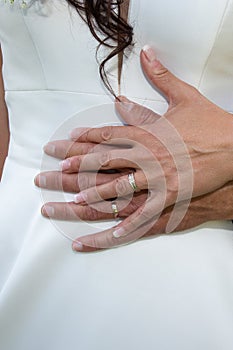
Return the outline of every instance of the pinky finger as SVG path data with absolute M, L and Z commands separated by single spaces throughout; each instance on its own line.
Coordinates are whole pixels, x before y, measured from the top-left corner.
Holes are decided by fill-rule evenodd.
M 136 241 L 144 236 L 151 228 L 152 222 L 148 222 L 143 225 L 134 231 L 133 234 L 127 236 L 123 236 L 119 238 L 115 238 L 112 233 L 113 233 L 113 228 L 97 233 L 81 237 L 74 241 L 73 240 L 72 248 L 74 251 L 83 252 L 91 252 L 106 249 L 113 248 L 131 243 Z

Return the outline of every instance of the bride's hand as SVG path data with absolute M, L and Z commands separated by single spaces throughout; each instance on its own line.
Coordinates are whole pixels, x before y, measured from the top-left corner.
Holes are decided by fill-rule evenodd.
M 233 216 L 233 209 L 232 205 L 233 199 L 233 182 L 230 182 L 220 189 L 202 196 L 194 198 L 190 202 L 189 207 L 181 221 L 171 233 L 187 230 L 198 226 L 208 221 L 217 220 L 231 220 Z M 100 233 L 84 236 L 73 243 L 73 249 L 77 251 L 88 252 L 96 251 L 102 249 L 102 247 L 109 248 L 121 244 L 128 243 L 127 237 L 122 237 L 117 240 L 116 238 L 109 236 L 107 230 L 104 234 Z M 158 219 L 147 232 L 145 230 L 141 237 L 146 237 L 160 235 L 165 233 L 167 225 L 171 217 L 174 207 L 170 206 L 163 211 Z M 140 206 L 141 201 L 145 200 L 145 198 L 139 197 L 134 203 L 132 207 L 128 207 L 128 213 Z M 183 211 L 182 205 L 186 206 L 187 205 L 181 202 L 177 204 L 181 211 Z
M 193 197 L 199 196 L 217 189 L 233 179 L 233 144 L 232 140 L 233 124 L 231 115 L 210 102 L 194 88 L 175 77 L 155 59 L 154 52 L 148 48 L 141 56 L 142 65 L 151 82 L 168 98 L 169 108 L 166 114 L 161 117 L 149 110 L 123 98 L 115 104 L 122 117 L 130 126 L 117 127 L 117 126 L 84 130 L 76 129 L 73 133 L 73 138 L 79 142 L 95 143 L 120 148 L 102 152 L 92 153 L 82 156 L 75 156 L 67 159 L 62 163 L 63 173 L 83 172 L 95 170 L 129 168 L 133 169 L 135 181 L 138 191 L 149 189 L 149 196 L 145 203 L 121 223 L 104 235 L 117 237 L 129 235 L 128 241 L 136 239 L 141 236 L 153 226 L 154 222 L 163 209 L 177 202 L 186 201 Z M 129 183 L 128 175 L 125 175 L 106 184 L 84 190 L 75 197 L 76 203 L 86 203 L 90 204 L 99 202 L 103 199 L 126 196 L 133 193 L 135 184 Z M 167 230 L 172 231 L 182 218 L 178 210 L 169 224 Z M 134 117 L 137 112 L 140 116 L 141 124 L 134 125 Z
M 183 231 L 197 226 L 208 221 L 215 220 L 231 220 L 233 217 L 233 182 L 230 182 L 220 189 L 199 197 L 193 198 L 190 203 L 188 209 L 186 207 L 186 203 L 179 202 L 177 209 L 183 211 L 183 207 L 187 209 L 181 221 L 172 232 Z M 46 208 L 53 208 L 53 214 L 49 216 L 54 219 L 73 220 L 101 220 L 113 218 L 111 202 L 98 203 L 96 207 L 85 205 L 77 205 L 72 202 L 68 203 L 56 203 L 47 203 L 42 209 L 45 216 L 47 216 Z M 116 246 L 121 244 L 128 243 L 129 239 L 126 237 L 116 239 L 109 234 L 110 230 L 100 233 L 84 236 L 73 242 L 73 249 L 78 251 L 89 252 L 99 250 Z M 163 211 L 157 221 L 152 224 L 148 231 L 143 230 L 141 236 L 144 237 L 159 235 L 165 233 L 167 225 L 175 208 L 171 206 Z M 133 213 L 144 204 L 147 198 L 147 193 L 140 192 L 133 197 L 130 203 L 123 208 L 119 213 L 119 218 L 123 218 L 127 217 Z M 120 207 L 121 198 L 117 203 Z
M 221 188 L 215 191 L 199 197 L 193 198 L 190 203 L 187 209 L 186 203 L 180 202 L 177 207 L 182 211 L 184 206 L 186 210 L 185 214 L 181 221 L 172 232 L 183 231 L 197 226 L 208 221 L 215 220 L 231 220 L 233 217 L 233 182 L 230 182 Z M 103 202 L 97 203 L 95 207 L 87 205 L 78 205 L 73 202 L 65 203 L 52 202 L 45 204 L 42 208 L 43 215 L 54 219 L 71 220 L 84 220 L 88 221 L 97 220 L 103 220 L 115 218 L 112 210 L 112 202 Z M 73 249 L 78 251 L 89 252 L 99 250 L 103 247 L 108 248 L 127 242 L 126 237 L 118 239 L 111 237 L 109 238 L 107 234 L 94 234 L 85 236 L 73 243 Z M 64 190 L 70 192 L 77 191 L 78 186 L 77 175 L 69 178 L 68 173 L 64 178 L 60 172 L 48 172 L 43 174 L 47 183 L 46 189 Z M 143 233 L 143 237 L 159 235 L 165 233 L 167 225 L 175 207 L 170 206 L 163 211 L 158 219 L 148 231 Z M 118 212 L 118 217 L 122 219 L 129 216 L 144 204 L 147 198 L 147 191 L 141 191 L 133 196 L 132 200 Z M 115 202 L 120 209 L 121 205 L 119 202 L 124 200 L 121 199 Z M 61 157 L 61 148 L 59 154 Z

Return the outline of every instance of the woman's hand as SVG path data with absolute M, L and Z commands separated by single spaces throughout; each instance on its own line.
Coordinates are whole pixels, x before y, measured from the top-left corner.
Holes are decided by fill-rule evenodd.
M 230 182 L 223 187 L 211 193 L 198 197 L 192 199 L 181 221 L 178 225 L 172 232 L 183 231 L 197 226 L 208 221 L 215 220 L 229 220 L 233 218 L 233 182 Z M 94 207 L 87 205 L 78 205 L 71 202 L 69 203 L 47 203 L 42 209 L 45 216 L 56 219 L 71 220 L 103 220 L 113 218 L 111 202 L 100 202 Z M 95 251 L 104 248 L 109 248 L 121 244 L 128 243 L 127 237 L 123 237 L 117 239 L 109 235 L 110 230 L 105 232 L 84 236 L 73 243 L 73 249 L 78 251 L 87 252 Z M 164 210 L 156 222 L 155 221 L 148 231 L 144 231 L 141 236 L 144 237 L 160 235 L 165 233 L 167 225 L 175 207 L 171 206 Z M 147 192 L 138 192 L 132 199 L 123 209 L 119 211 L 119 218 L 125 218 L 132 214 L 145 203 L 147 196 Z M 186 203 L 179 202 L 177 209 L 183 211 L 183 205 L 186 209 Z M 53 208 L 53 214 L 49 216 L 45 208 Z
M 219 220 L 231 220 L 233 216 L 233 182 L 230 182 L 223 187 L 211 193 L 198 197 L 192 199 L 186 212 L 180 223 L 178 225 L 171 233 L 179 232 L 196 227 L 208 221 Z M 101 247 L 109 248 L 121 244 L 128 243 L 126 237 L 122 237 L 119 242 L 113 237 L 112 239 L 106 232 L 105 234 L 101 233 L 85 236 L 73 243 L 73 249 L 77 251 L 90 252 L 103 249 Z M 149 230 L 142 235 L 142 237 L 146 237 L 160 235 L 165 233 L 167 225 L 175 207 L 171 206 L 164 210 L 158 219 Z M 183 211 L 182 205 L 186 207 L 186 203 L 179 202 L 177 209 Z M 134 200 L 134 206 L 140 206 L 140 201 Z M 133 207 L 129 207 L 128 212 L 136 209 Z

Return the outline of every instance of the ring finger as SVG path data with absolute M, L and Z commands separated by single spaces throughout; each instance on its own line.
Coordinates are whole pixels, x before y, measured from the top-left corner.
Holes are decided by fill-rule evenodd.
M 130 200 L 129 198 L 122 198 L 113 202 L 108 201 L 97 203 L 93 205 L 89 206 L 85 205 L 78 205 L 72 202 L 66 203 L 60 202 L 56 202 L 46 203 L 42 208 L 42 214 L 47 217 L 55 219 L 66 220 L 78 220 L 76 221 L 85 220 L 91 221 L 113 219 L 117 217 L 122 218 L 128 217 L 130 215 L 142 205 L 146 201 L 147 197 L 147 192 L 142 193 L 138 194 Z M 116 207 L 117 213 L 114 208 L 113 203 Z
M 141 190 L 146 189 L 146 185 L 147 183 L 145 175 L 142 171 L 138 170 L 137 172 L 124 175 L 113 180 L 113 181 L 97 186 L 89 188 L 75 195 L 74 200 L 76 204 L 85 203 L 89 203 L 87 204 L 103 201 L 101 200 L 109 199 L 117 197 L 123 197 L 134 193 L 136 188 L 140 191 Z M 129 176 L 132 176 L 133 173 L 134 178 L 134 182 L 135 186 L 130 183 Z
M 53 190 L 57 190 L 67 192 L 71 192 L 76 193 L 80 191 L 94 186 L 98 186 L 108 182 L 110 182 L 128 173 L 128 170 L 124 170 L 123 172 L 119 173 L 104 173 L 86 172 L 77 174 L 77 173 L 70 174 L 64 173 L 57 171 L 53 171 L 45 172 L 41 173 L 35 177 L 35 185 L 42 188 Z

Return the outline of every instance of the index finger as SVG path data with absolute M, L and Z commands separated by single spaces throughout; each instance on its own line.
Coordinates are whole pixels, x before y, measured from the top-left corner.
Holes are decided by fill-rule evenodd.
M 105 126 L 107 127 L 95 128 L 85 129 L 81 128 L 77 128 L 72 131 L 70 135 L 72 139 L 81 142 L 93 142 L 95 143 L 110 142 L 115 139 L 118 139 L 117 143 L 119 143 L 119 139 L 130 140 L 135 140 L 135 131 L 138 129 L 134 126 Z

